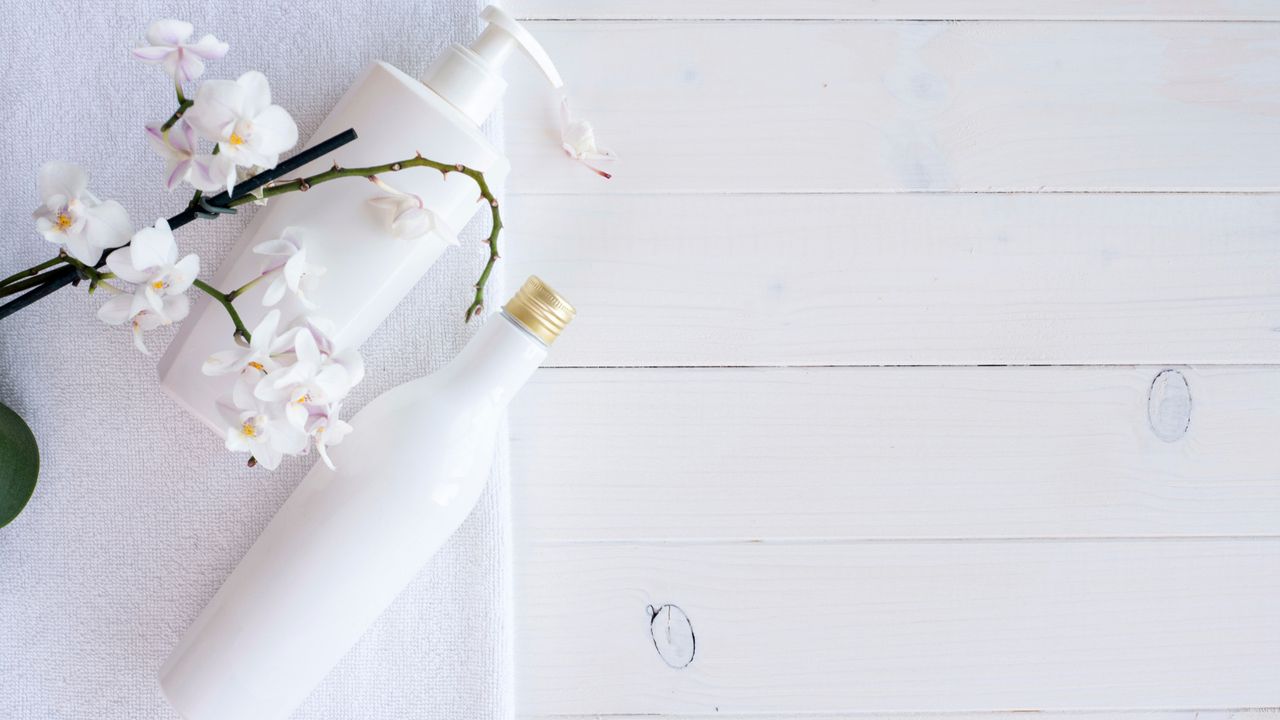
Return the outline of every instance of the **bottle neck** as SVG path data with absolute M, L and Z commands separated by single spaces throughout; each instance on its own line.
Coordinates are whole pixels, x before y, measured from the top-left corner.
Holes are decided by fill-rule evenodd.
M 441 371 L 449 375 L 447 382 L 465 383 L 482 389 L 491 401 L 505 405 L 529 379 L 547 355 L 547 346 L 504 312 L 489 317 L 485 324 L 451 363 Z

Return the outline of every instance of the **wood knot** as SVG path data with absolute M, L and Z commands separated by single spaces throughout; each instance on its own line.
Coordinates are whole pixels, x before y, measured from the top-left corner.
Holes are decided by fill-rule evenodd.
M 1172 443 L 1182 438 L 1188 430 L 1191 420 L 1192 398 L 1187 380 L 1180 371 L 1172 369 L 1167 369 L 1158 373 L 1153 380 L 1149 389 L 1148 406 L 1148 422 L 1154 434 L 1163 442 Z
M 681 669 L 688 666 L 694 658 L 696 650 L 696 640 L 688 615 L 679 607 L 672 604 L 666 604 L 656 609 L 650 604 L 646 609 L 649 615 L 651 637 L 655 648 L 664 663 L 674 669 Z

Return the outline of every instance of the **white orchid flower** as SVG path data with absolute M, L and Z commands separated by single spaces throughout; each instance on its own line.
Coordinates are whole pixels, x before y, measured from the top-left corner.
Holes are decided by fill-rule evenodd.
M 324 267 L 309 261 L 305 247 L 306 233 L 301 228 L 292 226 L 285 229 L 280 238 L 261 243 L 254 247 L 253 253 L 275 258 L 264 271 L 264 275 L 276 273 L 263 295 L 263 305 L 270 306 L 277 304 L 285 295 L 286 291 L 293 293 L 305 307 L 312 308 L 316 306 L 309 298 L 319 284 L 319 278 L 327 271 Z
M 125 210 L 117 201 L 101 201 L 87 190 L 88 176 L 83 169 L 73 164 L 62 162 L 48 162 L 39 170 L 38 186 L 43 205 L 33 212 L 38 232 L 49 242 L 63 246 L 71 257 L 88 265 L 96 265 L 104 250 L 121 246 L 128 242 L 133 230 Z
M 593 127 L 589 122 L 579 119 L 574 119 L 570 110 L 568 98 L 564 97 L 561 104 L 561 131 L 562 147 L 568 156 L 578 161 L 601 177 L 608 179 L 613 175 L 592 165 L 589 161 L 612 161 L 616 159 L 616 155 L 610 151 L 598 148 Z
M 166 161 L 166 189 L 172 190 L 180 183 L 186 181 L 198 190 L 212 192 L 220 190 L 225 182 L 227 164 L 231 161 L 215 155 L 197 153 L 197 142 L 194 128 L 181 118 L 166 132 L 161 121 L 145 125 L 148 140 L 157 153 Z
M 372 198 L 368 201 L 371 205 L 390 211 L 390 229 L 393 236 L 402 239 L 412 239 L 425 235 L 443 223 L 435 213 L 428 209 L 420 196 L 397 189 L 376 176 L 370 176 L 370 180 L 388 195 Z M 455 246 L 459 242 L 455 234 L 443 228 L 440 236 L 445 238 Z
M 284 454 L 300 454 L 307 449 L 309 441 L 308 435 L 292 425 L 283 417 L 260 405 L 247 408 L 230 409 L 220 406 L 228 425 L 224 447 L 233 452 L 248 452 L 260 464 L 271 471 L 277 468 Z
M 335 403 L 330 406 L 313 411 L 305 422 L 304 431 L 308 434 L 324 463 L 332 470 L 337 470 L 328 453 L 327 448 L 337 445 L 353 430 L 352 426 L 338 417 L 341 403 Z
M 218 151 L 229 169 L 225 177 L 227 191 L 231 192 L 237 179 L 233 168 L 257 166 L 272 168 L 276 166 L 280 153 L 294 146 L 298 139 L 298 130 L 293 118 L 281 106 L 272 104 L 267 78 L 261 72 L 249 71 L 235 81 L 211 80 L 202 84 L 192 106 L 184 116 L 200 135 L 218 144 Z
M 204 72 L 204 60 L 221 59 L 227 52 L 230 46 L 208 33 L 195 43 L 187 43 L 193 32 L 193 26 L 189 23 L 173 19 L 162 19 L 152 23 L 147 32 L 147 41 L 150 45 L 133 49 L 131 54 L 147 63 L 161 65 L 174 80 L 179 83 L 196 79 Z
M 333 339 L 335 330 L 332 322 L 320 316 L 309 315 L 296 320 L 294 324 L 294 332 L 305 330 L 311 333 L 321 354 L 346 369 L 350 386 L 354 387 L 364 379 L 365 370 L 362 357 L 355 348 L 339 349 Z
M 189 311 L 189 299 L 183 294 L 162 297 L 159 309 L 154 308 L 141 292 L 116 294 L 99 308 L 98 317 L 107 324 L 115 325 L 131 321 L 134 345 L 142 354 L 151 355 L 144 341 L 144 333 L 162 326 L 180 321 L 186 317 Z
M 148 306 L 157 313 L 163 311 L 163 301 L 166 296 L 181 296 L 191 287 L 199 272 L 199 257 L 191 253 L 179 260 L 176 242 L 166 219 L 158 219 L 153 227 L 140 230 L 134 236 L 129 246 L 114 251 L 107 257 L 106 266 L 118 278 L 137 285 L 136 294 L 145 300 Z
M 277 334 L 281 316 L 280 310 L 271 310 L 250 333 L 251 340 L 247 343 L 237 337 L 237 348 L 214 353 L 202 365 L 203 375 L 216 376 L 239 373 L 232 391 L 232 399 L 238 407 L 251 407 L 254 402 L 253 389 L 269 372 L 281 366 L 284 355 L 292 353 L 294 338 L 292 332 Z
M 284 403 L 286 417 L 298 428 L 303 428 L 310 414 L 309 406 L 332 404 L 341 401 L 352 388 L 350 375 L 345 367 L 334 362 L 331 357 L 321 353 L 315 338 L 309 330 L 301 327 L 296 334 L 294 347 L 296 359 L 294 363 L 269 372 L 256 386 L 254 392 L 255 397 L 267 403 Z

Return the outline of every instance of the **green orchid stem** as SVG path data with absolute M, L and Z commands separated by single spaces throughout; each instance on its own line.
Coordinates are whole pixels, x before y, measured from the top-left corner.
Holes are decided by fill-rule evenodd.
M 67 262 L 67 258 L 63 254 L 49 260 L 0 280 L 0 297 L 5 297 L 22 291 L 26 289 L 44 284 L 55 277 L 57 273 L 51 272 L 40 274 L 45 270 Z
M 234 298 L 232 293 L 223 293 L 202 280 L 197 279 L 192 284 L 221 304 L 228 313 L 235 328 L 235 334 L 243 338 L 245 342 L 251 342 L 252 336 L 245 326 L 238 312 L 234 306 Z
M 161 132 L 166 133 L 170 129 L 181 119 L 184 113 L 195 103 L 182 97 L 181 88 L 178 89 L 179 101 L 179 106 L 175 112 L 161 125 Z
M 420 153 L 409 159 L 380 165 L 348 168 L 335 164 L 331 169 L 311 176 L 269 185 L 263 189 L 262 200 L 291 192 L 304 192 L 317 185 L 340 178 L 359 177 L 371 178 L 382 173 L 392 173 L 415 167 L 424 167 L 437 170 L 447 177 L 449 173 L 457 172 L 470 178 L 477 184 L 481 197 L 489 204 L 491 212 L 491 230 L 485 241 L 489 248 L 489 257 L 475 286 L 475 295 L 472 303 L 465 312 L 464 318 L 467 322 L 484 309 L 486 287 L 496 263 L 499 258 L 498 238 L 503 227 L 498 201 L 491 191 L 482 172 L 460 164 L 448 164 L 424 158 Z M 236 207 L 258 200 L 255 196 L 246 195 L 230 202 L 227 207 Z

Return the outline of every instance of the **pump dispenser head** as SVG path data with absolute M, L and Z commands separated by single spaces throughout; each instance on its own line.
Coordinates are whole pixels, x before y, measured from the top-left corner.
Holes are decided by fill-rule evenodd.
M 443 52 L 430 67 L 423 79 L 424 84 L 446 100 L 478 125 L 483 122 L 496 106 L 508 86 L 501 74 L 503 64 L 516 48 L 522 50 L 542 72 L 554 88 L 563 88 L 563 81 L 547 53 L 530 33 L 516 20 L 496 6 L 490 5 L 482 11 L 481 18 L 489 24 L 468 48 L 456 43 Z

